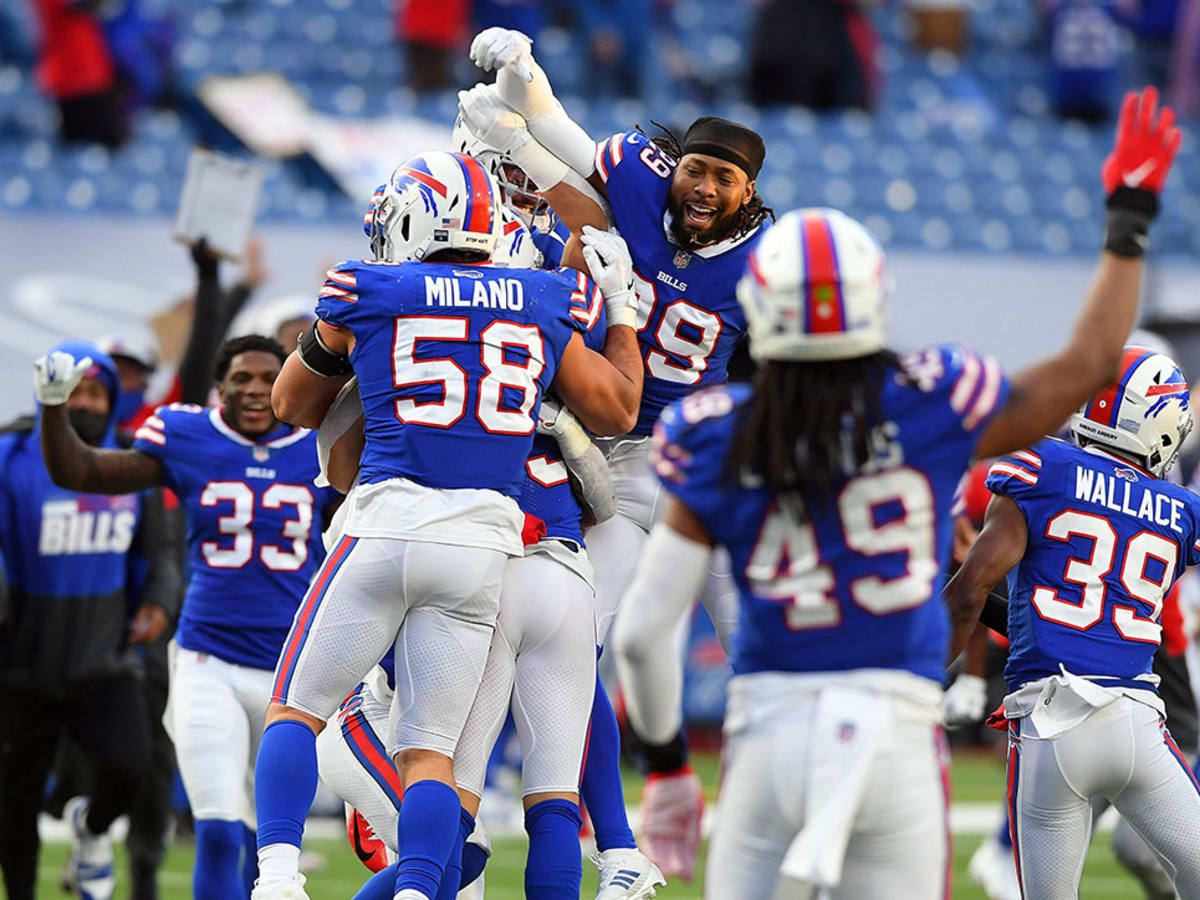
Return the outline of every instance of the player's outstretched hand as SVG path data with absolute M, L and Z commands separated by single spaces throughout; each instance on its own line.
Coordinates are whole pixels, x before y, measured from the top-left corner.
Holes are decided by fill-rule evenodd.
M 982 720 L 984 716 L 987 696 L 986 682 L 983 678 L 965 673 L 961 673 L 946 691 L 943 698 L 943 707 L 944 723 L 947 728 L 959 728 Z
M 470 50 L 470 58 L 477 66 L 485 71 L 511 66 L 516 74 L 527 83 L 533 81 L 533 73 L 530 65 L 532 40 L 521 32 L 500 27 L 490 27 L 479 33 L 473 40 Z
M 1149 225 L 1159 211 L 1159 196 L 1181 141 L 1181 132 L 1174 125 L 1174 112 L 1168 107 L 1157 110 L 1158 92 L 1151 85 L 1139 93 L 1129 92 L 1123 101 L 1113 150 L 1104 163 L 1101 174 L 1106 192 L 1108 212 L 1104 246 L 1107 251 L 1118 256 L 1136 259 L 1145 252 Z
M 619 325 L 634 326 L 637 312 L 637 300 L 633 278 L 633 264 L 626 244 L 622 238 L 614 232 L 601 230 L 585 225 L 581 233 L 582 252 L 592 278 L 598 285 L 605 299 L 608 327 Z
M 1158 109 L 1158 93 L 1156 87 L 1150 86 L 1139 92 L 1128 92 L 1122 103 L 1113 150 L 1103 164 L 1102 177 L 1106 192 L 1111 195 L 1120 187 L 1148 190 L 1157 194 L 1161 191 L 1181 142 L 1181 131 L 1174 125 L 1175 113 L 1169 106 Z
M 34 361 L 34 387 L 38 401 L 45 406 L 63 405 L 94 363 L 91 357 L 85 357 L 77 362 L 69 352 L 55 351 Z
M 508 107 L 501 98 L 495 85 L 476 84 L 472 89 L 458 92 L 459 114 L 468 130 L 479 140 L 510 156 L 516 153 L 532 139 L 523 116 Z

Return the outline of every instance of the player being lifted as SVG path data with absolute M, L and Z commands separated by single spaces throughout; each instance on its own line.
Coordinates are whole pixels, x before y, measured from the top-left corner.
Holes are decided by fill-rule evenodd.
M 405 791 L 398 824 L 401 855 L 394 893 L 402 900 L 433 900 L 459 832 L 460 808 L 451 762 L 488 657 L 506 559 L 521 555 L 523 518 L 516 503 L 543 393 L 551 384 L 587 427 L 600 434 L 619 434 L 633 426 L 642 388 L 628 284 L 613 293 L 603 356 L 585 348 L 571 318 L 569 298 L 580 287 L 574 274 L 489 267 L 502 221 L 498 188 L 479 162 L 463 155 L 434 151 L 409 160 L 392 174 L 386 194 L 375 206 L 371 261 L 343 263 L 330 271 L 316 310 L 319 321 L 284 367 L 272 398 L 281 417 L 317 426 L 353 371 L 366 415 L 360 482 L 350 496 L 344 535 L 309 588 L 281 656 L 257 771 L 260 879 L 255 898 L 303 897 L 297 862 L 304 818 L 316 784 L 315 734 L 395 640 L 396 726 L 388 741 Z M 597 260 L 601 281 L 617 260 Z
M 531 42 L 518 32 L 490 28 L 476 37 L 470 55 L 483 70 L 497 69 L 496 86 L 480 86 L 459 96 L 461 115 L 475 134 L 510 154 L 540 185 L 551 184 L 568 165 L 608 201 L 613 221 L 629 245 L 637 274 L 639 300 L 638 339 L 645 366 L 645 387 L 637 425 L 628 438 L 607 447 L 618 495 L 618 515 L 589 534 L 589 548 L 597 570 L 598 636 L 603 643 L 616 615 L 612 641 L 622 662 L 622 644 L 638 655 L 646 677 L 621 667 L 630 723 L 643 742 L 650 774 L 643 800 L 642 840 L 648 855 L 668 873 L 691 877 L 699 841 L 703 801 L 699 780 L 688 766 L 681 726 L 683 627 L 671 636 L 672 647 L 641 655 L 639 611 L 617 612 L 646 534 L 661 512 L 662 497 L 647 462 L 649 433 L 664 406 L 698 388 L 724 382 L 730 355 L 745 333 L 746 319 L 734 296 L 735 283 L 770 211 L 757 194 L 755 181 L 766 153 L 760 135 L 740 125 L 714 117 L 699 118 L 668 153 L 637 130 L 596 143 L 566 115 L 531 53 Z M 595 823 L 599 849 L 633 847 L 633 837 L 612 799 L 620 797 L 617 736 L 599 696 L 583 793 Z M 715 590 L 702 595 L 726 648 L 736 617 L 735 592 Z M 711 602 L 725 596 L 731 603 L 715 609 Z M 557 212 L 575 230 L 568 211 Z M 560 168 L 543 166 L 548 154 Z
M 1193 423 L 1186 380 L 1171 358 L 1143 347 L 1126 347 L 1118 379 L 1090 399 L 1070 420 L 1071 443 L 1049 438 L 993 463 L 986 483 L 993 493 L 981 534 L 946 592 L 956 626 L 952 654 L 976 620 L 992 585 L 1009 575 L 1009 655 L 1005 675 L 1009 691 L 1003 706 L 1009 722 L 1009 816 L 1017 873 L 1025 899 L 1056 900 L 1076 897 L 1091 833 L 1093 796 L 1107 797 L 1165 861 L 1180 898 L 1200 898 L 1200 785 L 1166 728 L 1165 710 L 1151 665 L 1163 631 L 1159 622 L 1165 596 L 1186 567 L 1200 563 L 1200 496 L 1165 479 Z
M 936 347 L 899 358 L 886 349 L 884 256 L 874 239 L 860 224 L 831 209 L 790 212 L 769 230 L 753 253 L 738 292 L 750 323 L 751 354 L 763 364 L 752 385 L 710 389 L 667 408 L 655 432 L 655 468 L 671 498 L 662 522 L 654 527 L 626 602 L 683 612 L 691 603 L 714 543 L 728 547 L 742 599 L 726 718 L 725 776 L 706 878 L 707 896 L 765 900 L 775 895 L 781 873 L 833 898 L 918 900 L 947 895 L 949 855 L 945 785 L 946 753 L 939 720 L 948 623 L 937 585 L 950 549 L 953 494 L 971 459 L 1025 447 L 1112 379 L 1135 312 L 1146 230 L 1179 140 L 1169 109 L 1155 115 L 1156 94 L 1128 98 L 1114 149 L 1103 169 L 1110 213 L 1098 273 L 1070 341 L 1061 352 L 1006 379 L 995 361 L 956 346 Z M 645 625 L 661 635 L 675 624 L 668 619 Z
M 133 450 L 100 450 L 82 443 L 70 428 L 64 406 L 43 406 L 42 447 L 48 469 L 56 484 L 99 493 L 124 493 L 164 484 L 177 494 L 185 510 L 190 580 L 176 634 L 167 722 L 196 822 L 194 897 L 220 900 L 247 895 L 255 874 L 252 766 L 263 726 L 273 671 L 301 595 L 325 555 L 319 536 L 338 494 L 312 487 L 317 471 L 314 433 L 278 421 L 272 412 L 269 393 L 285 357 L 274 339 L 247 335 L 224 343 L 215 372 L 221 407 L 210 409 L 181 404 L 159 408 L 136 432 Z M 80 378 L 88 366 L 56 353 L 34 365 L 38 383 Z

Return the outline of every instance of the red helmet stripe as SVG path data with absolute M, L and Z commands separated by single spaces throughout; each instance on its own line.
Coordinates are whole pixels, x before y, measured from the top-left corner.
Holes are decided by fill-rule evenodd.
M 483 166 L 475 158 L 455 153 L 464 172 L 468 192 L 466 209 L 464 215 L 463 229 L 470 232 L 486 234 L 491 232 L 494 213 L 490 180 Z
M 434 178 L 428 174 L 411 167 L 406 166 L 400 168 L 399 172 L 410 177 L 433 190 L 443 197 L 447 197 L 447 190 L 446 185 Z
M 802 243 L 805 267 L 805 315 L 807 331 L 812 334 L 823 334 L 843 332 L 846 328 L 843 301 L 832 232 L 828 221 L 824 215 L 809 215 L 802 220 Z
M 1085 417 L 1100 424 L 1114 427 L 1116 422 L 1116 414 L 1122 390 L 1139 363 L 1154 352 L 1145 348 L 1137 347 L 1128 347 L 1122 353 L 1119 379 L 1095 395 L 1089 403 L 1085 412 Z
M 1149 386 L 1145 394 L 1149 397 L 1186 392 L 1189 386 L 1186 383 L 1176 382 Z

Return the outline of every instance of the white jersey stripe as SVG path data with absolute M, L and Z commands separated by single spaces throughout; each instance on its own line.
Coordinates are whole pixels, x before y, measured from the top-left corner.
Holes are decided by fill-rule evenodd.
M 999 395 L 1002 379 L 1001 368 L 994 358 L 988 357 L 983 364 L 983 385 L 971 411 L 964 421 L 964 427 L 969 431 L 974 429 L 977 425 L 991 414 L 995 407 Z
M 1024 450 L 1018 450 L 1009 455 L 1020 459 L 1035 468 L 1040 469 L 1042 464 L 1040 456 L 1030 451 Z
M 989 472 L 994 473 L 1008 475 L 1015 477 L 1031 485 L 1036 485 L 1038 480 L 1037 474 L 1023 468 L 1003 462 L 995 462 Z
M 978 357 L 973 352 L 965 351 L 963 369 L 952 391 L 950 399 L 951 407 L 956 414 L 962 415 L 970 398 L 974 393 L 978 381 L 980 366 Z

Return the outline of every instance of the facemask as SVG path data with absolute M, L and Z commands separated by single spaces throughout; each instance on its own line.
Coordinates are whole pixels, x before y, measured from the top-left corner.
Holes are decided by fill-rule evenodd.
M 84 409 L 72 409 L 67 411 L 70 424 L 84 442 L 91 445 L 98 445 L 103 439 L 108 426 L 109 416 Z

